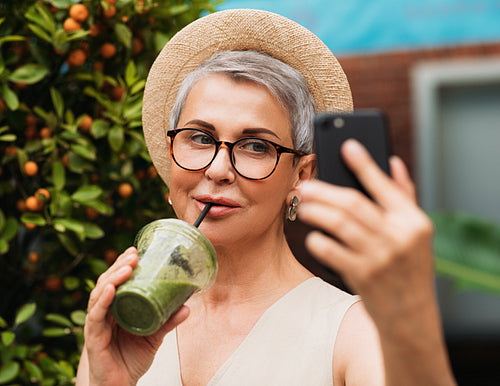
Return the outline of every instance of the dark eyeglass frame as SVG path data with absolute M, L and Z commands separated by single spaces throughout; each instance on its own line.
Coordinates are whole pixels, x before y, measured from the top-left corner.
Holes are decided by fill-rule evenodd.
M 199 171 L 208 168 L 216 157 L 220 148 L 224 143 L 230 151 L 230 157 L 231 165 L 238 175 L 250 180 L 262 180 L 267 178 L 272 175 L 276 168 L 280 159 L 281 153 L 290 153 L 299 156 L 307 155 L 307 153 L 288 148 L 266 139 L 259 137 L 252 136 L 248 137 L 244 137 L 234 142 L 224 141 L 218 141 L 213 135 L 206 131 L 201 129 L 186 127 L 167 131 L 167 136 L 171 138 L 170 155 L 171 153 L 172 158 L 179 167 L 185 170 L 192 171 Z M 245 140 L 249 140 L 250 139 L 256 139 L 271 144 L 276 149 L 277 153 L 276 161 L 274 166 L 270 173 L 263 177 L 259 178 L 254 178 L 248 177 L 239 172 L 235 165 L 233 149 L 235 145 Z M 173 151 L 173 145 L 176 134 L 186 130 L 197 131 L 212 138 L 215 144 L 215 151 L 211 160 L 203 167 L 196 169 L 191 169 L 181 166 L 175 158 Z

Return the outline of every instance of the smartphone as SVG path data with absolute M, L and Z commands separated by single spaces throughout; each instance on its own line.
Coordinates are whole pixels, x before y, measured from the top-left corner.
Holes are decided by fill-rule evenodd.
M 386 117 L 381 111 L 373 109 L 368 110 L 356 110 L 351 113 L 323 113 L 316 116 L 314 121 L 315 133 L 315 146 L 317 158 L 318 174 L 319 179 L 336 185 L 355 188 L 368 195 L 366 191 L 351 171 L 342 160 L 340 149 L 344 141 L 350 138 L 356 139 L 364 145 L 382 170 L 389 174 L 389 165 L 388 161 L 390 154 L 386 121 Z

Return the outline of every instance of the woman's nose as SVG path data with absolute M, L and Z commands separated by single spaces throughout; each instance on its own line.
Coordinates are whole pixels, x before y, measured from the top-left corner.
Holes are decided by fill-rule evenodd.
M 211 179 L 217 182 L 232 182 L 236 177 L 236 172 L 233 167 L 230 159 L 231 155 L 231 150 L 224 144 L 222 144 L 219 149 L 214 159 L 207 169 L 206 168 L 205 174 Z

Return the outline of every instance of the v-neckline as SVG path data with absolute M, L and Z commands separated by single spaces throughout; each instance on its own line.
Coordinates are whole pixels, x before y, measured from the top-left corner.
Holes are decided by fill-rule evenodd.
M 231 365 L 235 356 L 244 349 L 250 339 L 258 329 L 258 328 L 272 312 L 276 308 L 285 301 L 295 292 L 301 287 L 314 279 L 320 279 L 317 277 L 313 276 L 301 282 L 279 298 L 269 307 L 261 315 L 245 337 L 231 354 L 217 370 L 207 384 L 207 386 L 212 386 L 213 382 L 220 380 Z M 180 385 L 183 385 L 180 363 L 179 347 L 177 333 L 177 327 L 173 330 L 176 354 L 175 356 L 176 360 L 177 376 Z

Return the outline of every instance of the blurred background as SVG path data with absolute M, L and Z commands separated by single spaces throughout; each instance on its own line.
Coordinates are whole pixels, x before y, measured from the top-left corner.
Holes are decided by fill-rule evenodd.
M 258 8 L 282 14 L 300 23 L 318 35 L 338 58 L 351 84 L 355 108 L 379 108 L 387 114 L 390 128 L 390 140 L 393 152 L 402 157 L 409 166 L 418 188 L 420 203 L 434 218 L 437 230 L 436 245 L 438 278 L 436 283 L 446 336 L 455 373 L 460 385 L 500 385 L 500 238 L 498 229 L 500 222 L 500 3 L 496 0 L 412 0 L 341 1 L 321 0 L 298 1 L 282 0 L 267 1 L 228 0 L 219 8 Z
M 277 12 L 294 20 L 316 33 L 335 54 L 349 78 L 356 108 L 380 108 L 388 117 L 392 152 L 404 158 L 417 184 L 421 206 L 432 216 L 436 226 L 436 286 L 454 372 L 460 385 L 498 385 L 500 381 L 500 122 L 500 0 L 228 0 L 224 1 L 188 0 L 0 0 L 0 384 L 72 385 L 82 343 L 82 328 L 88 295 L 96 279 L 133 240 L 140 227 L 157 218 L 174 216 L 168 203 L 168 188 L 161 182 L 145 148 L 141 125 L 142 93 L 148 70 L 157 53 L 176 31 L 202 15 L 227 8 L 256 8 Z M 290 239 L 302 262 L 331 281 L 342 286 L 337 276 L 312 262 L 302 248 L 299 236 Z

